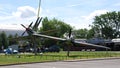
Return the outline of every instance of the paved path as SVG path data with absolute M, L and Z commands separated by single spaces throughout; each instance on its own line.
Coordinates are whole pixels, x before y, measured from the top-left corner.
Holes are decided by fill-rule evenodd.
M 50 62 L 42 63 L 28 64 L 19 65 L 5 66 L 1 66 L 0 68 L 120 68 L 120 59 L 111 59 L 107 60 L 96 60 L 86 61 L 82 61 L 68 62 Z

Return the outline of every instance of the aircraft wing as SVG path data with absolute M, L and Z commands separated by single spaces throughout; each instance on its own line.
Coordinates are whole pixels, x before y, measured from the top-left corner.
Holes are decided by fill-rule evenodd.
M 22 40 L 30 40 L 30 37 L 28 36 L 21 36 L 19 37 L 18 37 L 10 39 L 11 40 L 19 41 Z
M 88 43 L 82 42 L 74 41 L 74 43 L 87 46 L 100 47 L 100 48 L 111 49 L 109 47 L 98 45 Z
M 38 34 L 32 34 L 35 36 L 47 38 L 54 39 L 55 40 L 66 41 L 66 39 L 55 37 L 46 35 Z
M 82 42 L 74 41 L 75 44 L 78 44 L 88 46 L 98 47 L 107 49 L 111 49 L 109 47 L 98 45 L 88 43 Z M 35 36 L 47 38 L 58 40 L 63 41 L 68 41 L 66 39 L 55 37 L 46 35 L 38 34 L 32 34 Z

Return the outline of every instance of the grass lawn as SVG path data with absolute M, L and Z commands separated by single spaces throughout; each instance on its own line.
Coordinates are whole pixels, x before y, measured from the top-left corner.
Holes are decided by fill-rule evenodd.
M 0 54 L 0 65 L 13 64 L 24 63 L 39 62 L 54 61 L 67 60 L 82 59 L 97 58 L 113 57 L 120 57 L 120 52 L 116 52 L 110 51 L 107 52 L 103 51 L 87 52 L 86 51 L 84 52 L 76 51 L 72 51 L 70 52 L 70 56 L 68 57 L 66 56 L 67 52 L 62 51 L 58 53 L 43 53 L 41 56 L 38 52 L 38 55 L 35 56 L 33 53 L 26 53 L 18 54 L 10 55 Z

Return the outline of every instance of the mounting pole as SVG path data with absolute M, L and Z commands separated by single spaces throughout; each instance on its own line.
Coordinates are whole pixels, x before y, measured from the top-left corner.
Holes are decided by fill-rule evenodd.
M 39 3 L 38 12 L 37 19 L 39 16 L 40 12 L 41 0 L 39 0 Z

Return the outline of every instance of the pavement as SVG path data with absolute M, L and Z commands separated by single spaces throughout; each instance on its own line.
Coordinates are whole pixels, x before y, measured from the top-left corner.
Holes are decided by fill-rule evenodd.
M 89 60 L 83 60 L 85 61 L 79 60 L 74 60 L 74 63 L 73 60 L 71 61 L 66 61 L 52 62 L 39 63 L 29 64 L 14 65 L 6 66 L 0 66 L 0 68 L 14 68 L 12 67 L 17 68 L 120 68 L 120 59 L 119 58 L 116 58 L 112 59 L 104 59 L 106 60 L 100 59 L 98 59 L 94 60 L 96 59 L 92 60 L 93 59 Z

